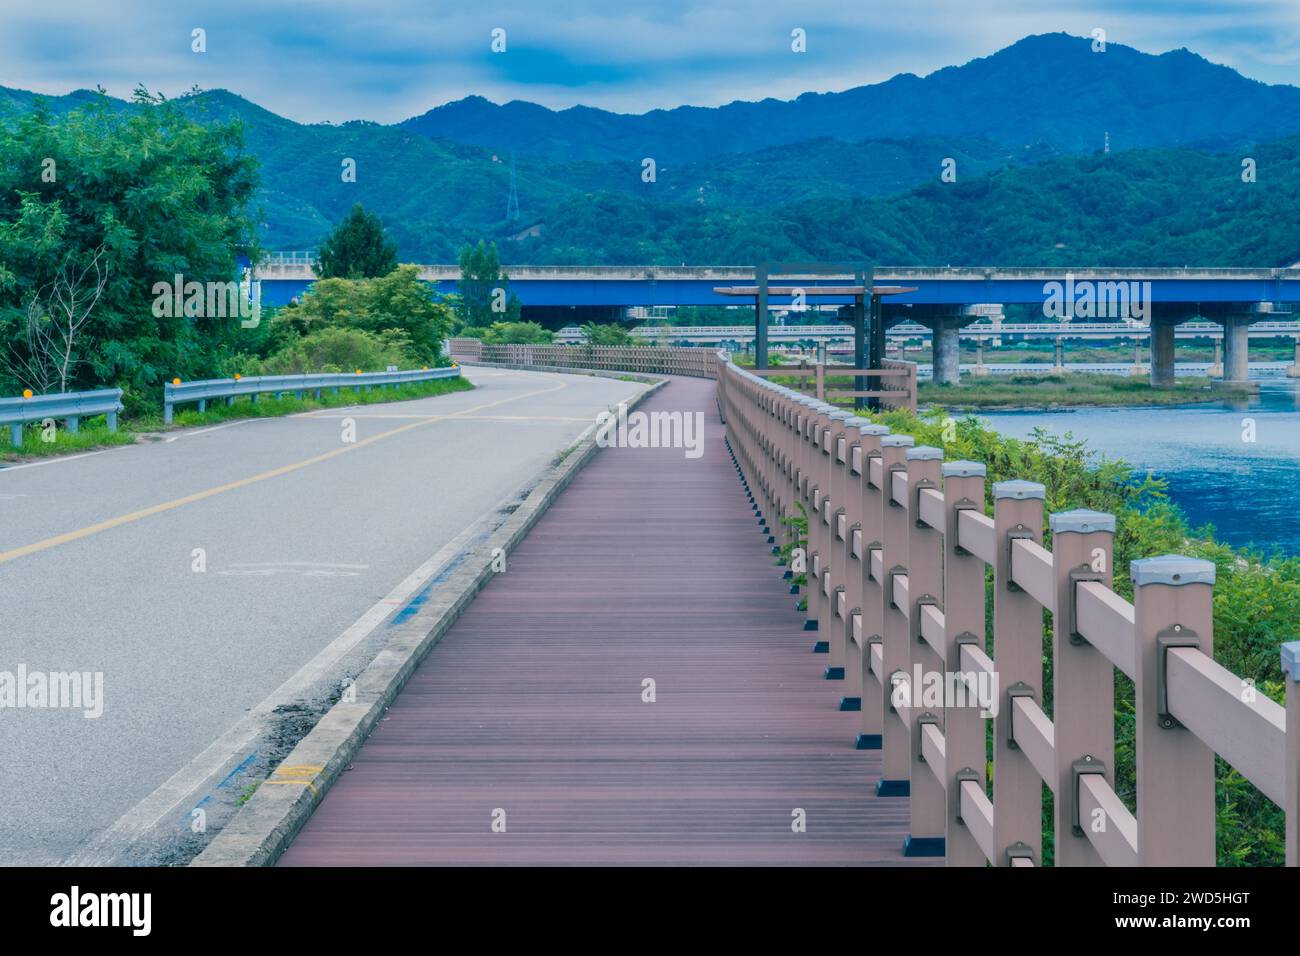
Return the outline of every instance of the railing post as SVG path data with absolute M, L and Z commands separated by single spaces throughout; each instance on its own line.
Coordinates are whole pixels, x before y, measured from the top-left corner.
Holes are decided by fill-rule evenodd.
M 1285 782 L 1286 812 L 1285 833 L 1286 852 L 1285 861 L 1288 867 L 1300 867 L 1300 641 L 1285 643 L 1281 649 L 1281 662 L 1286 691 L 1286 773 Z
M 922 757 L 923 714 L 931 713 L 941 730 L 944 722 L 944 703 L 932 706 L 922 699 L 923 684 L 918 685 L 917 675 L 937 675 L 942 682 L 944 666 L 941 656 L 922 636 L 922 609 L 927 606 L 939 606 L 942 589 L 943 544 L 941 531 L 926 524 L 920 519 L 919 496 L 924 489 L 938 489 L 943 451 L 937 447 L 921 446 L 907 449 L 905 455 L 908 480 L 908 504 L 906 508 L 908 531 L 908 610 L 910 659 L 909 680 L 912 687 L 910 793 L 911 826 L 902 848 L 906 857 L 938 857 L 944 855 L 945 827 L 945 766 L 928 767 Z
M 858 513 L 861 517 L 860 542 L 861 604 L 860 641 L 857 647 L 862 694 L 861 719 L 855 745 L 857 749 L 880 750 L 882 745 L 882 716 L 888 701 L 887 689 L 882 680 L 869 673 L 871 664 L 870 648 L 872 643 L 882 641 L 884 607 L 883 584 L 871 575 L 871 551 L 881 549 L 883 502 L 880 489 L 870 482 L 871 462 L 881 460 L 881 439 L 891 432 L 887 426 L 865 423 L 858 426 L 861 449 L 859 461 L 860 476 Z
M 819 360 L 815 367 L 815 395 L 818 401 L 825 401 L 825 363 Z
M 842 624 L 837 622 L 838 588 L 846 585 L 847 548 L 842 545 L 838 532 L 839 514 L 845 511 L 845 494 L 847 486 L 847 465 L 841 463 L 840 446 L 847 436 L 847 422 L 854 416 L 844 411 L 834 411 L 829 416 L 829 425 L 823 443 L 828 468 L 827 475 L 828 498 L 818 517 L 823 528 L 824 555 L 831 571 L 824 609 L 824 621 L 820 626 L 829 645 L 828 650 L 829 655 L 826 678 L 845 680 L 847 629 L 852 619 L 847 616 Z
M 1008 690 L 1028 686 L 1037 701 L 1042 701 L 1043 609 L 1034 598 L 1015 585 L 1011 577 L 1012 544 L 1018 537 L 1041 542 L 1045 489 L 1042 484 L 1017 480 L 993 484 L 995 540 L 994 602 L 994 661 L 998 682 L 999 704 L 994 721 L 994 845 L 997 856 L 992 862 L 996 866 L 1009 866 L 1006 850 L 1015 843 L 1027 844 L 1034 860 L 1041 863 L 1041 819 L 1042 781 L 1032 764 L 1012 741 L 1012 708 Z
M 1107 658 L 1077 634 L 1073 613 L 1079 581 L 1098 581 L 1110 588 L 1112 581 L 1112 558 L 1115 521 L 1113 515 L 1082 509 L 1051 514 L 1053 567 L 1056 584 L 1056 601 L 1053 616 L 1053 717 L 1056 766 L 1056 794 L 1072 795 L 1075 762 L 1090 757 L 1102 762 L 1107 782 L 1114 786 L 1114 667 Z M 1056 866 L 1102 866 L 1103 861 L 1086 835 L 1073 832 L 1072 799 L 1058 797 L 1054 803 L 1054 862 Z
M 911 735 L 895 705 L 895 678 L 911 681 L 906 672 L 910 662 L 908 610 L 895 604 L 894 584 L 896 577 L 907 573 L 908 551 L 908 514 L 906 508 L 893 501 L 892 478 L 896 471 L 906 471 L 905 450 L 914 445 L 914 438 L 906 435 L 891 434 L 881 438 L 882 468 L 881 476 L 882 582 L 883 612 L 881 678 L 884 700 L 882 719 L 882 776 L 877 785 L 877 796 L 908 796 L 910 791 Z M 908 713 L 914 717 L 920 713 L 913 707 Z
M 1138 865 L 1214 866 L 1215 860 L 1215 788 L 1213 751 L 1170 715 L 1164 681 L 1164 659 L 1170 647 L 1194 646 L 1208 656 L 1213 657 L 1213 587 L 1216 569 L 1212 562 L 1172 554 L 1133 561 L 1130 574 L 1134 584 L 1137 799 Z
M 985 464 L 968 461 L 951 461 L 941 465 L 945 510 L 943 589 L 945 669 L 951 672 L 962 672 L 961 644 L 971 642 L 983 651 L 985 647 L 986 606 L 985 565 L 982 559 L 959 546 L 958 522 L 962 510 L 973 510 L 983 514 Z M 948 866 L 984 866 L 987 858 L 960 816 L 960 788 L 956 775 L 962 771 L 975 772 L 981 790 L 986 786 L 987 745 L 985 720 L 978 706 L 950 707 L 945 712 L 946 860 Z

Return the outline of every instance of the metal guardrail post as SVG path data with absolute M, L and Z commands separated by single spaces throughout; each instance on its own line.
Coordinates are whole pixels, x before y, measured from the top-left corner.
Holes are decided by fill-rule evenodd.
M 1171 715 L 1165 691 L 1166 656 L 1172 647 L 1194 646 L 1207 656 L 1213 657 L 1213 589 L 1216 568 L 1212 562 L 1172 554 L 1132 561 L 1131 575 L 1134 585 L 1137 800 L 1138 865 L 1214 866 L 1215 862 L 1215 784 L 1213 751 Z

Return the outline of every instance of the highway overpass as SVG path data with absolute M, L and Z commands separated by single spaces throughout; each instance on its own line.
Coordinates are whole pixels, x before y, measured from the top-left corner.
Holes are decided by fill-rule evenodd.
M 1225 380 L 1247 381 L 1249 327 L 1300 300 L 1300 268 L 1199 268 L 935 267 L 879 266 L 872 271 L 874 283 L 915 289 L 890 298 L 881 310 L 885 323 L 907 319 L 925 324 L 933 330 L 937 381 L 952 382 L 958 379 L 958 330 L 986 305 L 1028 304 L 1042 309 L 1044 316 L 1089 321 L 1099 318 L 1138 318 L 1151 325 L 1152 383 L 1166 386 L 1173 381 L 1175 325 L 1195 317 L 1213 320 L 1223 329 Z M 589 318 L 608 320 L 620 318 L 624 309 L 640 306 L 736 305 L 738 300 L 726 290 L 753 285 L 757 274 L 753 266 L 553 266 L 519 265 L 507 267 L 510 291 L 520 299 L 526 317 L 538 318 L 554 329 Z M 316 277 L 310 253 L 278 253 L 261 263 L 254 272 L 266 305 L 284 304 L 303 292 Z M 420 276 L 448 293 L 458 290 L 458 265 L 423 265 Z M 786 274 L 783 285 L 811 289 L 821 285 L 842 285 L 842 276 Z M 854 296 L 819 296 L 818 304 L 854 306 Z M 797 304 L 791 296 L 772 296 L 771 306 Z

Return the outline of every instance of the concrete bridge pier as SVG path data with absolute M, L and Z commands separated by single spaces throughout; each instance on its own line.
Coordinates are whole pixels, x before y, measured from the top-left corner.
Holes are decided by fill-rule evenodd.
M 1226 383 L 1246 383 L 1249 379 L 1249 327 L 1251 323 L 1267 317 L 1273 310 L 1272 303 L 1225 303 L 1203 306 L 1200 311 L 1203 317 L 1220 322 L 1223 327 L 1223 357 L 1222 380 Z
M 918 304 L 910 306 L 887 307 L 887 322 L 910 320 L 929 327 L 932 332 L 932 359 L 934 383 L 944 385 L 957 385 L 960 378 L 960 329 L 977 318 L 985 315 L 986 311 L 975 311 L 979 307 L 954 304 Z
M 1153 317 L 1150 328 L 1151 363 L 1150 372 L 1150 385 L 1154 388 L 1166 388 L 1175 386 L 1175 333 L 1176 319 L 1161 320 Z

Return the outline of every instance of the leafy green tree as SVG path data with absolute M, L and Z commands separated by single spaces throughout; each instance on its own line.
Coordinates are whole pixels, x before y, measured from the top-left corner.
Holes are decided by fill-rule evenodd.
M 517 297 L 510 293 L 508 276 L 502 271 L 496 246 L 480 240 L 475 246 L 464 246 L 459 253 L 460 274 L 459 295 L 456 307 L 457 317 L 464 326 L 482 328 L 496 322 L 518 322 L 521 314 L 521 305 Z
M 382 222 L 377 215 L 367 212 L 360 203 L 355 203 L 348 214 L 324 241 L 319 250 L 318 275 L 323 278 L 359 279 L 380 277 L 391 273 L 398 265 L 396 245 L 387 239 Z
M 536 322 L 495 322 L 481 336 L 483 342 L 490 344 L 550 344 L 553 338 L 552 333 Z
M 32 319 L 77 326 L 67 349 L 66 378 L 54 386 L 75 389 L 117 384 L 126 390 L 128 407 L 140 404 L 166 377 L 206 377 L 218 371 L 248 333 L 237 319 L 208 317 L 156 308 L 158 283 L 172 284 L 179 273 L 185 282 L 227 283 L 238 278 L 237 255 L 256 256 L 255 227 L 248 209 L 257 185 L 257 162 L 245 153 L 239 123 L 199 124 L 188 119 L 178 104 L 138 88 L 132 105 L 124 108 L 103 96 L 59 116 L 43 105 L 0 124 L 0 296 L 0 393 L 11 393 L 23 369 L 39 359 L 32 346 Z M 93 307 L 59 315 L 58 299 L 70 286 L 93 293 Z
M 293 341 L 289 346 L 260 363 L 252 363 L 244 369 L 250 374 L 304 374 L 322 372 L 383 371 L 390 365 L 408 368 L 417 367 L 422 361 L 408 336 L 400 329 L 389 329 L 376 333 L 351 328 L 334 326 L 320 329 Z
M 387 330 L 399 330 L 411 343 L 413 361 L 429 364 L 439 360 L 442 344 L 453 322 L 450 308 L 435 296 L 430 284 L 419 279 L 419 267 L 410 264 L 399 266 L 387 275 L 368 279 L 322 279 L 315 282 L 302 297 L 299 303 L 280 310 L 274 320 L 298 335 L 311 335 L 325 328 L 348 328 L 379 334 Z
M 580 327 L 587 339 L 587 344 L 601 346 L 627 346 L 632 344 L 632 339 L 627 329 L 617 323 L 601 324 L 593 322 L 587 322 Z

